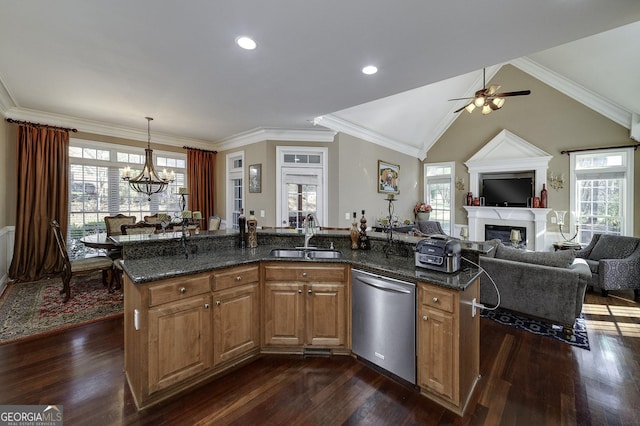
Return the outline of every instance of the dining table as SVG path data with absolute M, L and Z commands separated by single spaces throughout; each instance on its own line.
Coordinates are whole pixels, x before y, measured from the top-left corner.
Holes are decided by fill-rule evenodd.
M 106 250 L 115 249 L 118 247 L 116 243 L 106 233 L 100 233 L 87 235 L 81 238 L 80 241 L 82 243 L 86 246 L 91 248 L 102 249 L 108 249 Z

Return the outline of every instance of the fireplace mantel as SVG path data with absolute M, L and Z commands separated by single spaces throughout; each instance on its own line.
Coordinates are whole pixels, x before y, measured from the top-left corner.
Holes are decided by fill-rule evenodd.
M 540 251 L 544 249 L 546 227 L 548 214 L 553 209 L 545 208 L 526 208 L 504 207 L 474 206 L 463 206 L 467 212 L 469 223 L 469 239 L 473 241 L 482 241 L 485 239 L 484 232 L 484 225 L 489 224 L 523 226 L 527 227 L 527 236 L 529 249 Z

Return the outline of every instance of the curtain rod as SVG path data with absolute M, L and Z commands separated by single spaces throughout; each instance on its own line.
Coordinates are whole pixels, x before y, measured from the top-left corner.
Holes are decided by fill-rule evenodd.
M 186 149 L 198 151 L 207 152 L 211 152 L 215 154 L 219 153 L 218 152 L 214 150 L 213 151 L 209 150 L 201 149 L 202 148 L 197 148 L 185 146 L 181 147 L 184 149 Z
M 592 148 L 577 149 L 571 150 L 564 150 L 559 153 L 564 154 L 569 154 L 575 152 L 581 152 L 599 150 L 619 149 L 624 148 L 632 148 L 636 150 L 640 147 L 640 143 L 636 143 L 638 144 L 631 145 L 611 146 L 610 147 Z
M 68 128 L 50 125 L 38 123 L 32 123 L 34 122 L 15 120 L 7 117 L 6 121 L 10 123 L 22 125 L 28 125 L 36 127 L 45 127 L 50 128 L 67 131 L 67 132 L 71 131 L 72 132 L 78 132 L 78 130 L 74 128 Z

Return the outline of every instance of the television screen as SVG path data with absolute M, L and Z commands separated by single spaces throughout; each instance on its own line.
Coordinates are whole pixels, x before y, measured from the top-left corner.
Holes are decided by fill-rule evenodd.
M 533 178 L 529 177 L 527 178 L 503 178 L 489 179 L 485 178 L 482 182 L 482 197 L 485 197 L 485 206 L 516 207 L 527 207 L 528 198 L 533 197 Z

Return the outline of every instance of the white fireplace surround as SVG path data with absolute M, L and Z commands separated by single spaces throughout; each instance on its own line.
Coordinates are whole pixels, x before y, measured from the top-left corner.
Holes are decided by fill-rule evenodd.
M 470 191 L 475 195 L 480 195 L 480 176 L 485 173 L 509 173 L 534 172 L 535 194 L 539 194 L 546 179 L 549 162 L 552 156 L 521 138 L 505 129 L 493 138 L 465 163 L 470 175 Z M 484 230 L 486 224 L 509 226 L 524 226 L 527 230 L 527 249 L 541 251 L 545 249 L 545 238 L 547 219 L 550 208 L 523 208 L 476 206 L 464 206 L 467 212 L 469 225 L 469 238 L 474 241 L 481 241 L 485 239 Z

